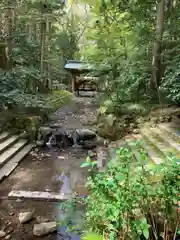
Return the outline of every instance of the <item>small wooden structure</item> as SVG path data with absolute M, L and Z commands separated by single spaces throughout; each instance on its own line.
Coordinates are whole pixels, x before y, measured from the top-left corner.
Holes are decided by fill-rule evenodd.
M 79 95 L 79 91 L 97 91 L 97 84 L 96 79 L 98 78 L 88 77 L 81 77 L 82 74 L 88 73 L 94 70 L 92 66 L 88 64 L 82 62 L 80 61 L 70 60 L 65 64 L 64 68 L 72 74 L 72 92 L 78 95 Z M 88 89 L 87 87 L 88 85 Z

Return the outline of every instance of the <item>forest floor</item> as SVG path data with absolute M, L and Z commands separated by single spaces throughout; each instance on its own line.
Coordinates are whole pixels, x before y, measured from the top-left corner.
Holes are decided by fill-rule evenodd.
M 87 151 L 74 148 L 72 148 L 62 150 L 58 149 L 42 149 L 36 148 L 26 157 L 9 177 L 4 180 L 0 185 L 0 230 L 4 230 L 9 236 L 4 239 L 23 240 L 35 240 L 40 238 L 33 236 L 33 226 L 36 222 L 36 219 L 26 224 L 19 224 L 18 215 L 21 212 L 25 212 L 35 210 L 34 216 L 37 217 L 39 216 L 50 221 L 56 221 L 58 212 L 58 203 L 52 203 L 45 201 L 19 200 L 21 199 L 13 200 L 9 200 L 5 199 L 9 192 L 13 190 L 22 190 L 52 192 L 61 193 L 61 182 L 58 177 L 63 171 L 67 177 L 66 191 L 74 191 L 78 193 L 78 195 L 86 195 L 87 193 L 84 185 L 87 175 L 87 171 L 81 168 L 80 169 L 80 164 L 85 161 L 87 155 Z M 92 123 L 96 116 L 97 106 L 92 101 L 93 98 L 81 97 L 80 98 L 76 98 L 68 105 L 54 113 L 49 120 L 50 122 L 62 125 L 64 129 L 69 130 L 83 128 L 92 129 Z M 44 239 L 63 239 L 58 236 L 58 234 L 51 235 L 41 238 Z

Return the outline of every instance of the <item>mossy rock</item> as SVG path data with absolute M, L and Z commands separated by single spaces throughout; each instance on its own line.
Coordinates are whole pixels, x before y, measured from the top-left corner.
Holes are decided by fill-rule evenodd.
M 122 134 L 123 133 L 125 128 L 124 123 L 120 124 L 117 118 L 112 114 L 107 114 L 109 115 L 104 115 L 99 118 L 99 124 L 97 125 L 97 129 L 96 131 L 99 136 L 105 138 L 112 140 L 115 140 L 121 138 Z
M 30 140 L 34 140 L 36 138 L 39 127 L 43 124 L 43 120 L 42 117 L 38 116 L 33 116 L 21 115 L 17 117 L 14 117 L 8 124 L 9 128 L 13 131 L 11 132 L 18 133 L 26 132 L 27 135 Z

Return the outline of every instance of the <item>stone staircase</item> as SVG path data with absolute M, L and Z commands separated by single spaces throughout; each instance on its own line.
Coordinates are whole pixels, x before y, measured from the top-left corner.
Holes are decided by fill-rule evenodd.
M 116 149 L 120 148 L 121 147 L 129 146 L 131 149 L 133 153 L 135 158 L 137 159 L 139 158 L 139 154 L 138 149 L 134 144 L 134 142 L 138 140 L 142 140 L 143 146 L 143 148 L 147 151 L 148 155 L 148 164 L 154 165 L 159 164 L 163 162 L 166 156 L 173 154 L 177 156 L 180 163 L 180 119 L 179 122 L 162 123 L 158 124 L 154 127 L 150 127 L 146 125 L 142 128 L 140 130 L 138 134 L 131 134 L 125 137 L 124 139 L 110 143 L 108 147 L 108 154 L 110 159 L 114 159 L 116 155 Z M 106 167 L 101 165 L 100 170 L 102 170 Z
M 29 144 L 27 139 L 21 139 L 20 136 L 16 135 L 12 135 L 11 133 L 7 132 L 0 132 L 0 181 L 2 181 L 5 177 L 9 176 L 11 172 L 15 169 L 23 158 L 29 153 L 33 146 L 33 144 Z

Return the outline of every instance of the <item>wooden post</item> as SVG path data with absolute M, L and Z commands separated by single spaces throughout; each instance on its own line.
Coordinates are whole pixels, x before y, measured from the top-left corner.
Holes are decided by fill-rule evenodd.
M 72 93 L 75 93 L 75 87 L 76 75 L 74 74 L 72 74 Z

